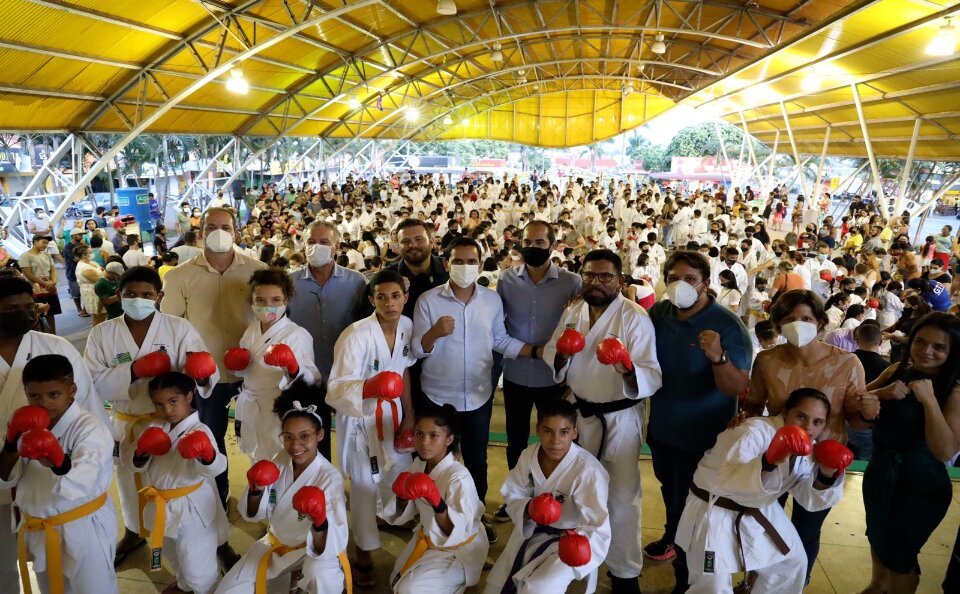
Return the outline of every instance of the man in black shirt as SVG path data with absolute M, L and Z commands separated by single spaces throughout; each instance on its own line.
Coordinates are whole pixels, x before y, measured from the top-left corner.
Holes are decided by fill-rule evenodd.
M 888 361 L 879 353 L 882 340 L 882 330 L 874 320 L 867 320 L 855 329 L 854 335 L 858 348 L 854 353 L 862 364 L 867 385 L 875 380 L 889 365 Z M 848 429 L 848 446 L 854 453 L 856 460 L 869 460 L 872 455 L 873 446 L 872 437 L 872 429 L 858 430 Z
M 463 235 L 462 234 L 459 227 L 459 223 L 453 218 L 452 212 L 448 224 L 448 230 L 441 239 L 441 248 L 445 250 L 451 241 Z

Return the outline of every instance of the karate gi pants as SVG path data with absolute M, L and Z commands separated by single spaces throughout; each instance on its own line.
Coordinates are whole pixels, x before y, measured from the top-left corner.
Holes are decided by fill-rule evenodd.
M 343 594 L 345 587 L 343 573 L 338 559 L 314 559 L 304 555 L 302 560 L 291 565 L 289 570 L 267 581 L 267 594 L 289 594 L 292 571 L 299 569 L 303 574 L 298 587 L 307 594 Z M 260 558 L 265 554 L 269 554 L 270 548 L 261 541 L 256 541 L 241 559 L 224 577 L 215 590 L 215 594 L 252 594 L 255 588 L 257 569 Z
M 640 575 L 642 567 L 641 510 L 641 484 L 638 460 L 642 437 L 643 402 L 630 408 L 605 415 L 607 428 L 604 451 L 599 459 L 610 476 L 608 505 L 612 539 L 605 563 L 614 577 L 623 578 L 633 578 Z M 579 445 L 595 455 L 599 452 L 602 431 L 601 422 L 595 417 L 578 416 Z
M 802 547 L 792 546 L 790 551 L 783 560 L 770 566 L 758 570 L 758 578 L 752 590 L 752 594 L 801 594 L 804 588 L 807 559 Z M 687 594 L 733 594 L 732 574 L 703 573 L 703 565 L 696 563 L 688 563 L 690 584 Z

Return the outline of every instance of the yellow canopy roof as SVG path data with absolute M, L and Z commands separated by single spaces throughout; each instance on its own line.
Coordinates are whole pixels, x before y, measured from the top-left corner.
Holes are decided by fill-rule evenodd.
M 826 141 L 829 155 L 866 156 L 865 133 L 876 157 L 904 158 L 915 140 L 917 159 L 960 160 L 960 55 L 930 56 L 925 50 L 946 21 L 960 9 L 960 2 L 941 0 L 881 0 L 861 3 L 842 17 L 688 97 L 683 103 L 723 116 L 731 123 L 745 128 L 766 145 L 773 145 L 779 133 L 779 152 L 791 153 L 790 133 L 798 153 L 820 155 Z M 864 129 L 856 107 L 858 99 L 862 108 Z
M 455 0 L 457 14 L 443 17 L 432 0 L 3 0 L 0 11 L 0 130 L 25 131 L 216 134 L 428 139 L 490 138 L 549 147 L 581 145 L 608 138 L 640 125 L 735 70 L 775 53 L 777 47 L 811 32 L 854 6 L 883 5 L 873 24 L 891 27 L 937 9 L 937 2 L 888 1 L 880 2 L 773 0 L 741 2 L 730 0 Z M 238 63 L 250 89 L 245 95 L 227 91 L 226 84 Z M 663 35 L 664 53 L 654 53 L 658 33 Z M 843 32 L 844 40 L 870 31 Z

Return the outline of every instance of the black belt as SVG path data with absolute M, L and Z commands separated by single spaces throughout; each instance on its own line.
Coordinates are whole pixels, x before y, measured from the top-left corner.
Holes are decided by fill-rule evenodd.
M 600 446 L 596 457 L 599 461 L 603 455 L 605 446 L 607 427 L 605 416 L 606 414 L 616 412 L 630 408 L 640 403 L 642 400 L 634 399 L 623 399 L 610 402 L 599 403 L 586 401 L 574 394 L 575 401 L 575 407 L 583 417 L 594 417 L 598 418 L 601 424 L 601 435 Z
M 531 561 L 542 555 L 551 544 L 558 541 L 564 530 L 545 525 L 538 525 L 534 530 L 533 535 L 529 538 L 524 540 L 518 551 L 506 580 L 501 590 L 501 594 L 516 594 L 517 588 L 512 577 L 524 566 L 524 557 L 527 546 L 534 535 L 539 534 L 546 534 L 551 537 L 537 547 L 531 557 Z
M 754 519 L 764 530 L 771 539 L 781 554 L 785 555 L 790 552 L 790 548 L 768 518 L 763 515 L 760 509 L 743 506 L 730 499 L 718 496 L 712 505 L 738 513 L 735 522 L 737 539 L 744 565 L 746 571 L 746 561 L 743 549 L 741 530 L 741 521 L 744 516 L 748 516 Z M 690 491 L 693 495 L 706 502 L 710 503 L 711 493 L 691 483 Z

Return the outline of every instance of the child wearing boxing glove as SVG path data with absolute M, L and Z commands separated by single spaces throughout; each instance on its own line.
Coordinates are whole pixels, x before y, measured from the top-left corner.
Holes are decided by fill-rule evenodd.
M 235 421 L 242 423 L 242 430 L 238 435 L 239 449 L 249 456 L 252 462 L 262 459 L 271 459 L 283 449 L 277 437 L 281 432 L 279 419 L 272 412 L 276 398 L 298 378 L 310 384 L 320 380 L 320 373 L 315 364 L 313 338 L 305 329 L 291 321 L 286 314 L 287 306 L 294 290 L 291 279 L 279 270 L 270 269 L 256 271 L 249 281 L 251 306 L 256 320 L 249 325 L 240 340 L 239 348 L 247 350 L 245 354 L 234 351 L 230 353 L 231 365 L 236 367 L 248 356 L 246 368 L 242 369 L 243 385 L 237 398 Z
M 16 488 L 14 504 L 21 510 L 17 530 L 25 545 L 25 555 L 19 558 L 22 592 L 32 593 L 27 562 L 32 561 L 37 580 L 46 591 L 63 592 L 66 583 L 75 594 L 107 594 L 119 592 L 113 565 L 117 522 L 115 509 L 108 493 L 113 473 L 112 455 L 113 443 L 111 432 L 104 422 L 74 403 L 77 390 L 70 361 L 63 355 L 40 355 L 32 358 L 23 368 L 22 380 L 29 407 L 18 409 L 11 419 L 0 459 L 0 488 Z M 52 535 L 44 530 L 45 523 L 56 527 Z M 18 590 L 16 585 L 6 583 L 3 587 Z
M 417 361 L 410 346 L 414 323 L 401 313 L 408 296 L 402 276 L 394 270 L 385 270 L 378 273 L 369 284 L 368 298 L 375 310 L 373 314 L 347 327 L 336 341 L 326 400 L 336 413 L 339 466 L 350 479 L 350 518 L 351 534 L 357 548 L 352 564 L 352 577 L 358 588 L 376 586 L 372 552 L 381 547 L 377 518 L 381 504 L 378 485 L 388 490 L 396 478 L 412 462 L 409 453 L 397 450 L 403 447 L 398 441 L 413 435 L 413 412 L 408 368 Z
M 853 455 L 844 445 L 832 440 L 817 441 L 824 429 L 831 410 L 830 400 L 819 390 L 802 387 L 790 393 L 781 416 L 755 417 L 720 434 L 714 447 L 706 452 L 698 467 L 678 526 L 676 544 L 685 551 L 691 592 L 730 591 L 732 574 L 755 569 L 757 576 L 752 588 L 753 594 L 799 592 L 804 588 L 807 560 L 800 538 L 777 498 L 789 492 L 806 510 L 819 511 L 837 504 L 843 495 L 843 470 L 853 461 Z
M 456 459 L 460 435 L 456 410 L 448 404 L 441 407 L 429 406 L 418 414 L 415 427 L 415 446 L 417 457 L 405 472 L 401 473 L 394 482 L 390 494 L 385 494 L 384 519 L 394 525 L 401 525 L 419 517 L 414 537 L 397 558 L 391 577 L 393 592 L 400 594 L 411 594 L 428 591 L 440 594 L 461 592 L 478 582 L 489 546 L 481 521 L 484 509 L 469 471 Z
M 274 411 L 280 422 L 280 439 L 284 449 L 270 460 L 260 460 L 253 464 L 247 473 L 248 486 L 237 504 L 241 517 L 250 522 L 268 521 L 266 535 L 251 545 L 238 564 L 229 571 L 216 589 L 217 594 L 284 594 L 297 589 L 310 594 L 339 594 L 344 591 L 350 568 L 346 553 L 348 528 L 343 480 L 338 470 L 318 452 L 325 429 L 317 407 L 323 402 L 324 392 L 322 387 L 296 381 L 277 398 Z
M 606 558 L 611 536 L 607 505 L 609 481 L 608 473 L 593 455 L 574 443 L 577 437 L 577 412 L 572 404 L 562 399 L 542 405 L 538 410 L 536 430 L 539 441 L 525 449 L 514 468 L 509 473 L 501 489 L 507 511 L 515 525 L 507 544 L 488 577 L 485 593 L 532 594 L 544 592 L 565 592 L 572 581 L 595 575 L 594 571 Z M 595 583 L 586 588 L 591 592 Z
M 183 373 L 171 372 L 150 379 L 148 388 L 155 410 L 155 420 L 129 445 L 121 444 L 121 463 L 141 473 L 146 486 L 139 491 L 139 513 L 142 536 L 149 534 L 150 571 L 161 570 L 161 559 L 166 559 L 177 581 L 170 586 L 199 594 L 212 594 L 220 575 L 217 562 L 217 545 L 225 541 L 229 528 L 227 519 L 219 500 L 213 479 L 227 468 L 226 456 L 217 451 L 213 434 L 199 419 L 194 403 L 198 397 L 195 379 Z

